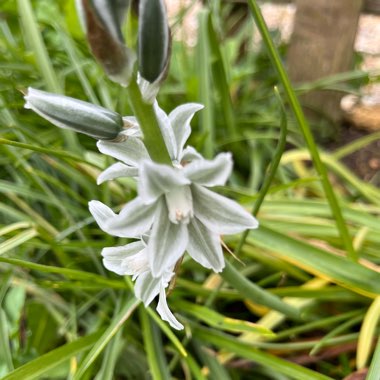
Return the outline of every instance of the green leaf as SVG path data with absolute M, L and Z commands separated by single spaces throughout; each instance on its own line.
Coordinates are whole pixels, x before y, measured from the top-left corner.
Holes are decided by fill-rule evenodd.
M 364 318 L 359 337 L 357 351 L 357 363 L 356 365 L 359 370 L 365 367 L 369 359 L 372 347 L 373 342 L 377 336 L 376 328 L 379 322 L 380 318 L 380 297 L 377 297 L 373 302 L 369 308 Z
M 154 380 L 165 380 L 171 378 L 168 365 L 164 353 L 164 349 L 161 335 L 159 330 L 155 323 L 149 317 L 143 305 L 141 305 L 139 310 L 141 325 L 145 348 L 148 360 L 151 375 Z
M 43 378 L 43 375 L 48 373 L 51 370 L 72 357 L 90 348 L 101 336 L 102 332 L 99 331 L 92 334 L 78 339 L 72 342 L 66 344 L 45 354 L 34 360 L 16 369 L 4 377 L 2 380 L 29 380 Z
M 380 294 L 380 273 L 372 270 L 344 257 L 333 254 L 272 230 L 261 224 L 260 228 L 251 232 L 247 241 L 251 244 L 271 251 L 278 257 L 284 260 L 288 261 L 312 274 L 325 278 L 344 287 L 368 297 L 374 297 Z
M 9 264 L 40 271 L 46 273 L 54 273 L 62 275 L 72 279 L 85 280 L 96 284 L 100 284 L 104 286 L 121 289 L 126 289 L 126 286 L 124 282 L 120 280 L 111 280 L 96 274 L 83 271 L 65 268 L 50 266 L 29 262 L 22 260 L 10 258 L 0 257 L 0 262 L 8 263 Z
M 332 380 L 332 378 L 295 364 L 259 350 L 246 343 L 239 342 L 235 337 L 201 327 L 194 327 L 193 332 L 194 336 L 208 344 L 212 344 L 223 350 L 225 350 L 258 363 L 263 366 L 274 369 L 276 373 L 280 373 L 289 376 L 293 379 L 298 380 L 302 379 L 313 380 Z
M 10 344 L 10 336 L 8 328 L 8 324 L 6 316 L 1 306 L 0 307 L 0 364 L 5 363 L 6 367 L 7 367 L 8 371 L 12 371 L 14 368 L 12 358 L 12 354 Z
M 255 303 L 272 308 L 293 319 L 300 319 L 300 312 L 292 306 L 284 302 L 278 297 L 269 292 L 250 281 L 245 277 L 230 263 L 226 260 L 226 266 L 221 275 L 225 281 L 226 281 L 240 292 L 243 296 L 245 298 L 249 299 Z
M 378 339 L 376 347 L 368 373 L 366 380 L 378 380 L 378 376 L 380 372 L 380 339 Z
M 248 321 L 235 319 L 226 317 L 219 313 L 206 307 L 194 304 L 189 302 L 183 301 L 176 301 L 175 304 L 177 307 L 185 311 L 200 320 L 215 328 L 232 332 L 252 332 L 267 336 L 268 337 L 274 337 L 275 335 L 272 331 L 264 327 Z
M 0 244 L 0 255 L 1 255 L 7 252 L 12 249 L 17 247 L 30 240 L 39 234 L 38 233 L 35 228 L 32 228 L 25 231 L 21 232 L 13 237 L 5 241 Z
M 131 315 L 140 302 L 133 297 L 127 302 L 124 306 L 114 317 L 111 323 L 104 333 L 101 335 L 90 351 L 83 360 L 74 377 L 73 380 L 78 380 L 82 379 L 85 372 L 102 352 L 110 341 L 115 335 L 122 327 L 125 322 Z

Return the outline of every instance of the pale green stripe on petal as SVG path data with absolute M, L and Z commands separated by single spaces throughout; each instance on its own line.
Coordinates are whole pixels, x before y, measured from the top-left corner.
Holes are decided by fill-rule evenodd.
M 97 178 L 97 183 L 98 185 L 106 181 L 112 180 L 121 177 L 137 177 L 138 175 L 138 168 L 134 167 L 128 166 L 120 162 L 117 162 L 102 172 Z
M 178 159 L 183 149 L 185 144 L 189 137 L 191 132 L 190 123 L 195 113 L 203 108 L 204 106 L 200 104 L 196 103 L 189 103 L 178 106 L 169 114 L 169 119 L 174 133 L 178 150 L 176 159 Z
M 186 250 L 193 259 L 206 268 L 212 269 L 216 272 L 221 272 L 225 266 L 223 252 L 221 247 L 219 235 L 207 229 L 200 221 L 195 218 L 194 217 L 188 226 L 189 236 L 189 242 Z
M 231 153 L 221 153 L 212 160 L 196 160 L 192 162 L 185 166 L 183 170 L 186 177 L 194 183 L 210 187 L 217 186 L 223 186 L 228 179 L 231 173 L 233 164 L 232 161 Z
M 190 180 L 188 180 L 180 170 L 169 166 L 155 163 L 151 161 L 143 161 L 140 167 L 139 174 L 139 180 L 138 189 L 139 195 L 145 202 L 149 203 L 158 199 L 162 195 L 177 187 L 190 184 Z
M 172 127 L 169 118 L 165 112 L 160 108 L 157 102 L 154 103 L 154 108 L 162 135 L 170 157 L 173 160 L 177 158 L 178 149 L 176 141 Z
M 149 230 L 153 222 L 156 208 L 156 204 L 150 205 L 144 204 L 139 196 L 131 201 L 121 210 L 120 214 L 109 223 L 111 230 L 115 236 L 126 237 L 139 237 Z
M 171 223 L 168 218 L 168 211 L 165 203 L 162 199 L 159 203 L 157 212 L 148 244 L 148 254 L 151 271 L 153 276 L 157 277 L 162 275 L 168 268 L 173 267 L 184 253 L 188 242 L 188 236 L 187 225 L 181 223 L 177 224 Z
M 159 293 L 160 292 L 161 282 L 162 281 L 160 277 L 154 278 L 149 271 L 142 274 L 137 278 L 134 288 L 135 296 L 143 302 L 145 306 L 148 306 Z
M 203 187 L 198 185 L 191 185 L 192 190 L 194 213 L 197 218 L 208 228 L 212 231 L 218 234 L 233 234 L 241 232 L 247 229 L 257 228 L 258 224 L 257 220 L 241 206 L 236 202 L 229 199 Z
M 128 136 L 127 140 L 119 142 L 98 141 L 97 146 L 100 152 L 104 154 L 108 155 L 121 161 L 130 166 L 137 167 L 141 161 L 145 159 L 149 159 L 149 155 L 141 139 L 139 138 Z

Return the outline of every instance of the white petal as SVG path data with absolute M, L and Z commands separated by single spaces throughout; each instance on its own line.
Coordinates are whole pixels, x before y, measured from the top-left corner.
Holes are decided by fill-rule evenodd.
M 148 259 L 146 252 L 146 245 L 140 241 L 137 241 L 123 246 L 113 247 L 107 247 L 102 250 L 103 262 L 104 266 L 109 270 L 121 275 L 130 275 L 137 276 L 149 270 Z
M 162 199 L 159 204 L 152 229 L 148 244 L 148 252 L 149 262 L 152 274 L 155 278 L 163 275 L 163 274 L 168 268 L 173 267 L 180 257 L 184 254 L 188 241 L 188 235 L 187 226 L 184 224 L 174 224 L 169 221 L 168 216 L 168 211 L 165 203 Z
M 194 183 L 210 187 L 215 186 L 221 186 L 225 184 L 231 173 L 233 165 L 231 155 L 230 153 L 221 153 L 212 160 L 196 160 L 185 166 L 183 170 L 186 177 L 190 179 Z
M 212 269 L 216 272 L 221 272 L 225 266 L 223 252 L 221 247 L 219 235 L 207 229 L 201 222 L 194 218 L 188 227 L 189 235 L 189 240 L 187 248 L 187 251 L 192 258 L 206 268 Z
M 111 221 L 109 225 L 111 230 L 115 236 L 126 237 L 139 237 L 149 230 L 153 222 L 156 208 L 156 204 L 148 205 L 142 202 L 141 198 L 137 197 L 125 205 L 118 216 Z
M 106 181 L 121 177 L 134 177 L 138 176 L 138 169 L 135 167 L 128 166 L 120 162 L 118 162 L 112 165 L 101 173 L 100 174 L 97 179 L 97 183 L 98 185 Z
M 93 200 L 89 202 L 89 210 L 90 212 L 101 229 L 106 232 L 109 233 L 109 225 L 108 225 L 110 221 L 111 220 L 117 217 L 117 215 L 106 205 L 99 201 Z
M 142 159 L 149 159 L 149 155 L 141 139 L 136 137 L 128 137 L 127 140 L 119 142 L 99 141 L 97 142 L 97 146 L 100 152 L 104 154 L 108 155 L 122 161 L 126 164 L 133 167 L 137 167 Z
M 139 276 L 136 281 L 134 289 L 135 296 L 143 302 L 145 306 L 148 306 L 159 293 L 161 285 L 161 278 L 154 278 L 151 273 L 148 271 Z
M 170 158 L 173 160 L 177 158 L 177 152 L 178 150 L 173 130 L 169 119 L 166 113 L 161 109 L 156 101 L 154 104 L 154 107 L 157 118 L 161 132 L 163 136 Z
M 189 138 L 191 131 L 190 124 L 191 120 L 196 112 L 203 108 L 203 105 L 195 103 L 189 103 L 181 105 L 173 110 L 169 115 L 169 117 L 176 141 L 176 144 L 178 148 L 177 156 L 176 158 L 178 159 L 188 138 Z
M 170 310 L 167 303 L 165 291 L 164 287 L 161 287 L 160 293 L 159 300 L 156 310 L 160 315 L 163 320 L 168 322 L 172 328 L 179 330 L 182 330 L 184 327 L 175 317 Z
M 143 161 L 140 166 L 139 175 L 138 192 L 140 197 L 147 203 L 153 202 L 154 201 L 163 194 L 168 192 L 175 187 L 186 185 L 190 184 L 190 180 L 186 179 L 181 170 L 165 165 L 155 163 L 151 161 Z
M 218 234 L 233 234 L 244 231 L 246 229 L 258 228 L 258 223 L 256 219 L 241 206 L 236 202 L 229 199 L 203 187 L 198 185 L 191 185 L 192 190 L 194 214 L 208 229 Z
M 123 116 L 122 119 L 124 123 L 124 134 L 127 136 L 137 137 L 142 138 L 143 136 L 140 127 L 136 118 L 137 117 L 131 116 Z
M 155 210 L 155 205 L 148 205 L 143 204 L 140 198 L 136 198 L 125 206 L 119 215 L 115 214 L 109 207 L 98 201 L 93 201 L 89 202 L 89 208 L 91 213 L 101 229 L 111 235 L 121 237 L 130 237 L 128 238 L 138 237 L 149 230 L 152 224 Z
M 191 146 L 187 146 L 183 151 L 180 157 L 179 156 L 179 161 L 182 162 L 186 163 L 191 162 L 195 160 L 204 159 L 203 156 L 192 147 Z
M 161 81 L 156 80 L 152 83 L 151 83 L 145 79 L 138 72 L 138 77 L 137 81 L 144 101 L 149 104 L 153 104 L 159 91 Z

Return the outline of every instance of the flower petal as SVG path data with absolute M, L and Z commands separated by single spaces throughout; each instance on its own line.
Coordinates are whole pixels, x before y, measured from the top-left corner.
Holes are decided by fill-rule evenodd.
M 170 158 L 173 160 L 177 158 L 177 150 L 178 152 L 176 141 L 172 127 L 169 119 L 166 113 L 161 109 L 156 100 L 154 104 L 154 109 L 156 114 L 160 129 L 164 139 L 166 147 L 167 147 Z
M 159 300 L 158 304 L 156 309 L 159 314 L 163 320 L 168 322 L 172 328 L 179 330 L 182 330 L 184 327 L 175 317 L 170 310 L 168 306 L 166 298 L 165 289 L 163 286 L 161 286 Z
M 204 107 L 203 105 L 195 103 L 187 103 L 179 106 L 172 111 L 169 115 L 170 122 L 175 136 L 177 148 L 178 150 L 176 159 L 178 159 L 188 138 L 189 138 L 191 132 L 190 123 L 195 113 Z
M 188 241 L 188 236 L 187 225 L 179 223 L 180 224 L 174 224 L 169 221 L 168 216 L 168 211 L 164 200 L 161 200 L 157 206 L 157 211 L 148 244 L 148 252 L 149 262 L 152 274 L 155 278 L 161 276 L 169 267 L 173 267 L 180 257 L 184 254 Z
M 212 269 L 216 272 L 221 272 L 225 266 L 223 252 L 221 247 L 219 235 L 206 228 L 197 218 L 193 218 L 188 227 L 189 235 L 189 240 L 187 248 L 187 251 L 192 258 L 206 268 Z
M 231 173 L 233 165 L 231 155 L 230 153 L 221 153 L 212 160 L 196 160 L 192 162 L 185 166 L 183 170 L 186 177 L 190 179 L 194 183 L 210 187 L 215 186 L 221 186 L 225 184 Z
M 148 306 L 159 293 L 161 285 L 161 278 L 159 277 L 157 278 L 153 277 L 151 273 L 148 271 L 138 276 L 134 288 L 135 296 L 143 302 L 145 306 Z
M 160 85 L 161 81 L 157 80 L 151 83 L 145 79 L 138 72 L 138 77 L 137 81 L 141 92 L 142 97 L 145 102 L 149 104 L 153 104 L 155 101 L 160 88 Z
M 138 192 L 140 197 L 147 203 L 153 202 L 154 201 L 163 194 L 168 192 L 175 187 L 191 184 L 190 182 L 183 174 L 180 170 L 170 166 L 159 164 L 146 160 L 141 163 L 139 171 L 139 175 Z
M 97 142 L 97 146 L 100 152 L 115 158 L 121 161 L 130 166 L 137 167 L 142 159 L 149 159 L 149 155 L 141 139 L 136 137 L 129 136 L 127 139 L 121 142 L 111 142 L 102 140 Z
M 143 135 L 140 127 L 135 116 L 123 116 L 122 119 L 124 124 L 124 128 L 123 133 L 126 136 L 136 137 L 142 139 Z
M 109 233 L 109 221 L 117 217 L 117 214 L 116 214 L 106 205 L 99 201 L 93 200 L 89 202 L 89 210 L 90 212 L 101 229 L 106 232 Z
M 125 205 L 116 219 L 112 220 L 110 227 L 115 236 L 126 237 L 139 237 L 148 231 L 151 227 L 155 214 L 156 204 L 146 205 L 139 196 Z
M 195 160 L 202 159 L 204 159 L 202 155 L 195 150 L 196 149 L 190 146 L 187 146 L 183 151 L 180 157 L 179 156 L 179 161 L 182 162 L 186 163 L 191 162 Z
M 236 202 L 229 199 L 203 187 L 198 185 L 192 185 L 193 204 L 195 216 L 210 230 L 218 234 L 233 234 L 244 231 L 246 229 L 258 228 L 258 223 L 256 219 L 241 206 Z
M 146 245 L 140 241 L 137 241 L 123 246 L 113 247 L 107 247 L 102 250 L 103 262 L 104 266 L 109 270 L 121 275 L 132 275 L 136 277 L 149 269 L 148 260 L 146 252 Z
M 101 229 L 111 235 L 121 237 L 130 237 L 128 238 L 138 237 L 149 230 L 153 221 L 155 209 L 155 205 L 146 205 L 140 200 L 142 199 L 138 197 L 127 204 L 122 210 L 119 215 L 115 214 L 109 207 L 98 201 L 93 201 L 89 202 L 89 209 Z
M 106 181 L 121 177 L 137 177 L 138 175 L 138 169 L 135 167 L 128 166 L 120 162 L 118 162 L 112 165 L 101 173 L 100 174 L 97 179 L 97 183 L 98 185 Z

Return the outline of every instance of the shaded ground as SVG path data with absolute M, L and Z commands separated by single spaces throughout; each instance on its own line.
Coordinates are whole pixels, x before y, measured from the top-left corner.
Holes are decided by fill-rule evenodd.
M 380 187 L 380 138 L 355 152 L 343 158 L 342 161 L 345 165 L 352 169 L 355 174 L 367 182 L 370 182 L 374 185 Z M 367 131 L 357 129 L 356 127 L 351 124 L 345 124 L 343 127 L 342 137 L 339 146 L 343 146 L 351 142 L 369 134 Z M 337 145 L 330 147 L 333 148 L 339 147 Z

